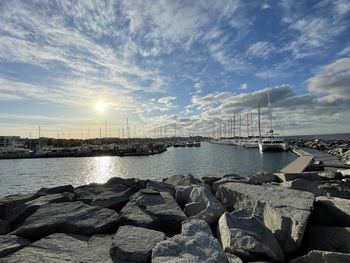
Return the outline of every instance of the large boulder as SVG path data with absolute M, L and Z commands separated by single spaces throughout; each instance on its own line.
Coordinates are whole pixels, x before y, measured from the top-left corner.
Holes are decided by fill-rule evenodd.
M 74 193 L 74 187 L 71 185 L 62 185 L 64 186 L 60 186 L 49 188 L 42 188 L 37 191 L 36 195 L 40 196 L 54 194 L 63 193 L 65 192 Z
M 246 261 L 251 261 L 265 259 L 281 262 L 283 261 L 283 253 L 272 232 L 261 223 L 262 222 L 253 215 L 243 214 L 239 210 L 230 214 L 226 212 L 220 217 L 217 230 L 217 235 L 221 242 L 223 248 L 225 252 L 231 253 Z
M 322 192 L 319 190 L 320 182 L 311 181 L 302 179 L 294 179 L 296 180 L 284 182 L 280 183 L 281 186 L 287 188 L 296 190 L 305 191 L 312 193 L 316 196 L 318 196 L 322 195 Z
M 337 226 L 350 227 L 350 200 L 346 199 L 336 198 L 331 198 L 323 196 L 316 197 L 315 208 L 312 214 L 312 220 L 313 224 L 319 225 L 332 226 Z
M 34 199 L 38 197 L 37 194 L 33 193 L 29 194 L 26 194 L 12 195 L 4 197 L 0 199 L 0 218 L 4 219 L 8 217 L 11 213 L 11 210 L 21 204 L 25 203 Z
M 323 179 L 323 178 L 319 176 L 317 172 L 303 172 L 299 173 L 275 173 L 276 176 L 278 181 L 281 182 L 294 181 L 292 180 L 300 179 L 312 181 L 322 181 Z
M 176 186 L 183 185 L 181 186 L 186 186 L 198 184 L 201 184 L 201 181 L 190 174 L 189 174 L 185 176 L 181 175 L 174 175 L 162 181 L 165 183 L 170 184 Z
M 124 207 L 129 200 L 132 195 L 136 192 L 135 188 L 122 184 L 96 185 L 92 184 L 90 185 L 86 185 L 75 188 L 76 196 L 76 201 L 81 201 L 90 205 L 98 206 L 112 209 L 118 212 Z
M 181 226 L 181 222 L 187 218 L 172 196 L 167 192 L 160 192 L 149 189 L 144 189 L 133 195 L 125 207 L 121 210 L 119 223 L 122 225 L 132 225 L 161 231 L 170 236 L 179 233 Z
M 44 195 L 35 199 L 19 205 L 17 206 L 11 210 L 11 214 L 9 214 L 7 220 L 11 225 L 13 227 L 15 227 L 20 224 L 27 218 L 40 208 L 42 206 L 47 204 L 54 203 L 70 202 L 74 201 L 74 193 L 68 192 L 63 192 L 65 193 L 61 193 Z
M 312 226 L 308 232 L 307 239 L 307 243 L 309 250 L 319 250 L 339 252 L 346 253 L 350 253 L 350 228 L 340 227 L 315 226 Z
M 263 186 L 235 183 L 228 183 L 220 186 L 216 194 L 218 198 L 230 211 L 241 208 L 245 208 L 260 218 L 264 224 L 271 230 L 285 253 L 289 253 L 295 251 L 300 246 L 302 239 L 311 211 L 313 208 L 313 203 L 315 198 L 313 194 L 307 192 L 288 189 L 277 186 Z
M 219 202 L 205 186 L 197 186 L 193 187 L 188 198 L 187 203 L 184 209 L 186 215 L 191 218 L 203 219 L 205 221 L 210 225 L 216 223 L 219 217 L 226 211 L 227 211 L 225 207 Z
M 30 241 L 14 235 L 0 235 L 0 258 L 8 255 L 30 244 Z
M 0 235 L 3 235 L 9 233 L 11 230 L 10 224 L 4 220 L 0 219 Z
M 112 261 L 109 255 L 108 251 L 112 241 L 112 236 L 94 236 L 90 238 L 86 236 L 78 235 L 69 235 L 61 233 L 57 233 L 46 237 L 4 258 L 0 259 L 0 262 L 9 263 L 14 262 L 26 262 L 30 263 L 45 262 L 72 262 L 91 263 L 96 262 L 111 263 Z
M 146 186 L 146 188 L 155 190 L 159 192 L 167 192 L 171 194 L 174 198 L 175 192 L 175 186 L 173 185 L 162 182 L 152 181 L 147 181 Z
M 213 183 L 213 193 L 216 193 L 220 185 L 222 185 L 228 183 L 249 183 L 250 179 L 249 177 L 243 177 L 238 175 L 232 174 L 233 175 L 228 175 L 223 177 L 222 179 L 217 181 Z
M 346 263 L 350 262 L 350 254 L 341 253 L 335 252 L 324 251 L 312 250 L 314 251 L 310 251 L 307 255 L 296 258 L 290 261 L 290 263 L 318 263 L 322 262 L 327 263 Z
M 329 182 L 322 184 L 318 187 L 320 192 L 325 196 L 328 196 L 341 198 L 350 199 L 350 187 L 341 181 L 335 182 L 334 180 L 333 182 Z
M 166 237 L 164 233 L 157 231 L 139 227 L 131 226 L 121 226 L 115 235 L 114 240 L 111 247 L 109 251 L 111 257 L 114 262 L 151 262 L 151 251 L 159 242 L 163 241 Z
M 273 173 L 267 172 L 257 172 L 250 175 L 249 176 L 249 182 L 253 184 L 261 184 L 268 183 L 277 182 L 277 178 L 276 177 Z
M 50 204 L 41 206 L 36 212 L 26 219 L 22 225 L 12 233 L 32 240 L 36 240 L 54 233 L 64 233 L 86 235 L 90 235 L 102 233 L 109 233 L 115 231 L 117 227 L 118 214 L 112 210 L 95 206 L 90 206 L 80 202 L 64 202 L 66 203 Z
M 201 262 L 206 263 L 215 263 L 217 262 L 224 263 L 228 262 L 226 255 L 222 250 L 221 246 L 218 240 L 212 236 L 211 229 L 205 221 L 196 219 L 191 219 L 191 220 L 183 222 L 182 229 L 182 233 L 171 238 L 160 242 L 152 249 L 152 263 L 161 263 L 165 262 L 180 263 L 180 262 L 193 263 Z
M 134 191 L 138 191 L 146 187 L 146 182 L 147 181 L 136 178 L 125 178 L 117 177 L 113 177 L 109 179 L 105 185 L 108 186 L 119 184 L 122 184 L 132 188 L 136 190 Z

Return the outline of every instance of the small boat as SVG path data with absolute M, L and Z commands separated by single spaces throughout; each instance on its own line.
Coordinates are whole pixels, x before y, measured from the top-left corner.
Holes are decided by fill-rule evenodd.
M 194 147 L 200 147 L 201 146 L 201 142 L 197 141 L 195 142 L 194 143 Z
M 190 141 L 186 143 L 186 146 L 189 147 L 193 147 L 194 145 L 194 143 Z

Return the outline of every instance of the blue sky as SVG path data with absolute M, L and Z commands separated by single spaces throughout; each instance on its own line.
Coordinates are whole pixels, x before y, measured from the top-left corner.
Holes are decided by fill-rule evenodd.
M 166 126 L 168 134 L 172 134 L 176 123 L 177 134 L 212 134 L 218 122 L 241 114 L 244 119 L 249 112 L 254 112 L 254 127 L 256 120 L 256 109 L 260 104 L 265 115 L 267 102 L 266 73 L 270 76 L 271 96 L 275 129 L 283 135 L 350 132 L 350 116 L 349 112 L 350 90 L 350 2 L 346 0 L 300 1 L 245 1 L 241 0 L 225 1 L 126 1 L 26 1 L 6 0 L 0 2 L 0 115 L 1 135 L 37 136 L 37 127 L 41 125 L 44 136 L 63 136 L 78 137 L 85 136 L 89 128 L 89 136 L 97 136 L 106 119 L 112 136 L 118 136 L 128 117 L 131 130 L 141 136 L 153 134 Z M 107 111 L 100 113 L 95 110 L 96 101 L 101 101 L 108 105 Z

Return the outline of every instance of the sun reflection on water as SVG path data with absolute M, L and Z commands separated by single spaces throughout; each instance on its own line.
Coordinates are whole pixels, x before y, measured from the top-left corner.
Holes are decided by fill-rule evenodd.
M 113 173 L 114 169 L 113 160 L 111 156 L 106 156 L 102 157 L 98 157 L 94 158 L 92 162 L 90 164 L 89 178 L 87 178 L 88 182 L 90 183 L 94 182 L 95 183 L 100 183 L 98 184 L 104 183 L 111 177 L 113 177 Z

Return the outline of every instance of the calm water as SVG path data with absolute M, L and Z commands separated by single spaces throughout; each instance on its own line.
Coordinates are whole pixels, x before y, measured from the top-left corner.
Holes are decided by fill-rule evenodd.
M 5 160 L 0 160 L 0 196 L 3 196 L 16 193 L 23 193 L 35 191 L 42 187 L 50 187 L 67 184 L 71 184 L 75 186 L 94 182 L 99 183 L 104 183 L 110 178 L 116 176 L 128 178 L 133 177 L 148 179 L 161 179 L 176 174 L 186 174 L 190 173 L 198 177 L 206 175 L 216 175 L 230 173 L 234 173 L 242 175 L 247 175 L 256 171 L 277 171 L 296 158 L 291 152 L 282 152 L 260 153 L 258 149 L 246 149 L 241 147 L 202 143 L 202 147 L 196 148 L 175 148 L 171 147 L 164 153 L 157 155 L 141 157 L 100 157 L 33 159 Z

